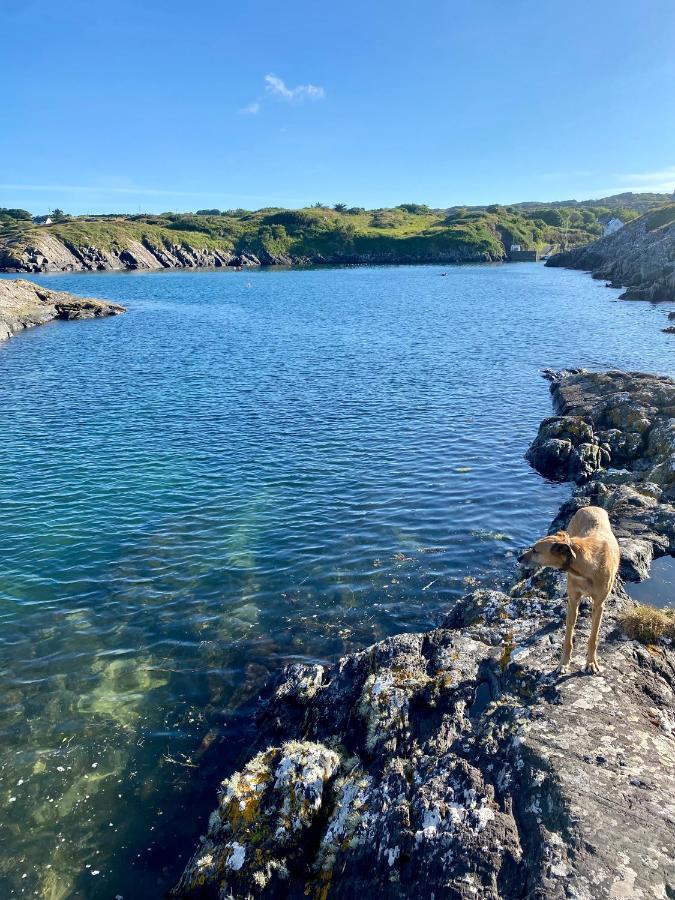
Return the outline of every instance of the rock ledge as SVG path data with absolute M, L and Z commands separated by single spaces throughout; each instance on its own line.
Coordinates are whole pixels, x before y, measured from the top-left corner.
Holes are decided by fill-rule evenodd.
M 76 296 L 69 293 L 49 290 L 30 281 L 18 279 L 14 280 L 0 279 L 0 341 L 5 340 L 23 329 L 43 324 L 56 319 L 81 319 L 115 315 L 125 311 L 125 307 L 112 303 L 95 299 Z

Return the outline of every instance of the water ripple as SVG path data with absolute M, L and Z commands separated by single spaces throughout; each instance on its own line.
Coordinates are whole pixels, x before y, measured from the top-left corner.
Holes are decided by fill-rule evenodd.
M 246 733 L 246 708 L 270 673 L 289 661 L 327 660 L 392 633 L 428 627 L 476 578 L 489 581 L 507 576 L 516 551 L 544 530 L 568 488 L 545 483 L 526 466 L 522 453 L 551 405 L 540 367 L 579 365 L 673 371 L 672 338 L 659 332 L 662 314 L 643 304 L 608 304 L 616 294 L 580 273 L 523 266 L 466 266 L 442 280 L 434 267 L 252 272 L 127 274 L 48 277 L 49 286 L 108 298 L 128 306 L 125 316 L 95 322 L 57 323 L 21 334 L 0 347 L 3 426 L 0 444 L 0 748 L 0 786 L 6 802 L 0 828 L 0 893 L 64 897 L 160 896 L 173 878 L 213 802 L 214 780 L 235 757 Z M 205 771 L 200 742 L 220 732 L 217 773 Z

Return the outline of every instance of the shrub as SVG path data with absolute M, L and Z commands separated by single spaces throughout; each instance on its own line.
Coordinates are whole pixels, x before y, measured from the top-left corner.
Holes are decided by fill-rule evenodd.
M 32 221 L 32 214 L 26 210 L 15 208 L 0 208 L 0 217 L 6 217 L 12 219 L 23 221 Z
M 407 203 L 405 204 L 401 204 L 396 208 L 412 214 L 417 215 L 429 214 L 430 208 L 425 204 Z

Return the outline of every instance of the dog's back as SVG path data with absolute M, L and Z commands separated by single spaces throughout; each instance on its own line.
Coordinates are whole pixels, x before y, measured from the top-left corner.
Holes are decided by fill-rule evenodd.
M 608 539 L 612 543 L 616 543 L 611 527 L 607 512 L 600 507 L 590 506 L 579 509 L 571 519 L 567 530 L 571 537 L 591 537 Z
M 572 518 L 568 527 L 568 533 L 572 539 L 577 538 L 585 545 L 587 558 L 593 560 L 599 589 L 605 584 L 607 592 L 611 591 L 620 563 L 620 550 L 618 542 L 612 530 L 607 511 L 598 507 L 590 506 L 578 510 Z

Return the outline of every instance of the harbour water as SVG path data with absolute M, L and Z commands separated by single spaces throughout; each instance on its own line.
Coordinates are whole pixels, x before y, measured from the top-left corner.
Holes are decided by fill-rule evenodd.
M 504 580 L 514 569 L 516 552 L 544 532 L 570 487 L 548 483 L 531 470 L 522 456 L 551 405 L 542 367 L 580 366 L 675 373 L 672 335 L 661 334 L 665 308 L 617 301 L 618 293 L 580 273 L 527 263 L 444 268 L 434 266 L 39 276 L 48 287 L 115 300 L 129 307 L 124 316 L 97 321 L 58 323 L 24 332 L 0 347 L 0 798 L 0 896 L 123 898 L 161 896 L 180 870 L 214 802 L 216 781 L 245 743 L 249 709 L 269 675 L 290 660 L 328 660 L 393 633 L 430 627 L 470 585 Z

